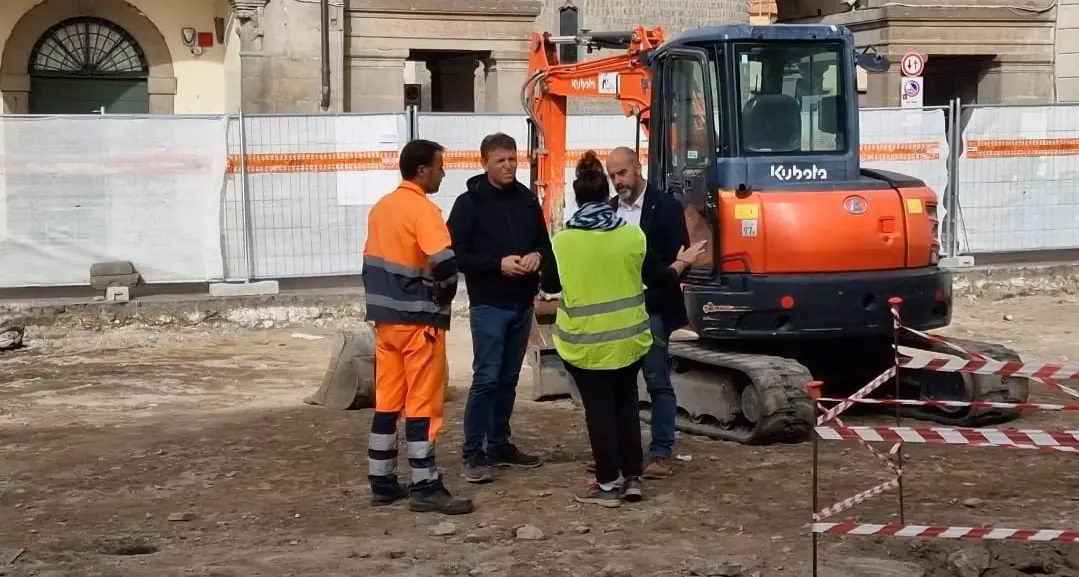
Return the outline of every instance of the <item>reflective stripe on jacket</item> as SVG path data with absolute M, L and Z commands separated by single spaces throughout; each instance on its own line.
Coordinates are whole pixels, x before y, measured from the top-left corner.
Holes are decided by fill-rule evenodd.
M 584 369 L 609 370 L 625 367 L 637 361 L 646 354 L 652 344 L 648 315 L 645 307 L 642 267 L 646 250 L 646 239 L 640 228 L 634 225 L 624 225 L 612 230 L 565 229 L 554 236 L 552 244 L 562 288 L 561 299 L 552 335 L 557 352 L 565 362 Z
M 395 190 L 378 201 L 370 210 L 362 276 L 366 299 L 366 319 L 378 323 L 413 324 L 449 328 L 452 298 L 457 288 L 457 272 L 455 266 L 441 278 L 436 278 L 433 269 L 454 260 L 450 237 L 439 207 L 429 200 L 420 188 L 410 182 L 403 182 Z

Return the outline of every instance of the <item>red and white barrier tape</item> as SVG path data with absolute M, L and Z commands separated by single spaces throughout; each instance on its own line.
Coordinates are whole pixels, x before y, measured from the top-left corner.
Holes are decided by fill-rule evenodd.
M 894 406 L 906 406 L 951 407 L 993 408 L 1027 410 L 1074 411 L 1079 411 L 1079 403 L 1065 404 L 1033 403 L 1011 403 L 980 401 L 917 400 L 909 399 L 856 399 L 852 397 L 840 398 L 825 398 L 818 399 L 822 402 L 833 403 L 847 402 L 863 404 Z
M 934 335 L 904 326 L 900 326 L 899 328 L 923 339 L 950 349 L 972 359 L 981 360 L 990 360 L 988 357 L 976 351 L 965 348 L 957 344 L 938 336 Z
M 887 454 L 883 453 L 878 450 L 867 441 L 859 440 L 859 443 L 870 453 L 879 460 L 893 473 L 898 477 L 902 475 L 902 470 L 892 457 L 898 453 L 902 445 L 901 443 L 895 443 L 888 452 Z M 834 422 L 837 427 L 846 427 L 840 419 L 836 418 Z
M 821 521 L 853 507 L 872 498 L 880 495 L 890 490 L 898 488 L 900 479 L 896 478 L 857 494 L 849 498 L 840 501 L 832 505 L 821 510 L 813 515 L 814 521 Z
M 851 522 L 835 523 L 819 523 L 812 523 L 812 532 L 833 536 L 848 535 L 871 536 L 887 536 L 921 538 L 1028 541 L 1033 542 L 1079 542 L 1079 530 L 1056 530 L 1044 529 L 1038 530 L 995 527 L 933 526 L 893 524 L 863 524 Z
M 967 349 L 940 337 L 911 328 L 903 326 L 897 306 L 892 306 L 891 310 L 895 328 L 904 330 L 923 339 L 946 347 L 961 354 L 969 360 L 978 361 L 1000 362 L 985 356 L 976 351 Z M 1013 375 L 1017 376 L 1026 376 L 1051 388 L 1059 390 L 1075 398 L 1079 398 L 1079 390 L 1058 383 L 1053 380 L 1053 375 L 1033 374 L 1035 375 Z M 1076 365 L 1043 365 L 1047 367 L 1069 367 L 1076 368 Z M 1035 365 L 1032 363 L 1024 363 L 1022 364 Z
M 1079 452 L 1079 431 L 1059 431 L 1004 429 L 983 429 L 930 427 L 924 428 L 889 426 L 854 426 L 850 427 L 818 426 L 814 428 L 821 439 L 876 442 L 920 443 L 929 444 L 959 444 L 981 446 L 997 446 L 1017 448 L 1044 448 L 1069 452 Z
M 862 399 L 871 393 L 897 375 L 897 370 L 895 366 L 891 366 L 856 392 L 851 395 L 850 399 Z M 818 417 L 817 424 L 822 425 L 837 418 L 837 416 L 852 406 L 856 401 L 842 402 L 836 406 L 826 410 Z
M 961 372 L 988 375 L 998 375 L 1006 377 L 1021 377 L 1063 380 L 1079 379 L 1079 364 L 1054 364 L 1038 362 L 1000 361 L 989 359 L 975 359 L 969 360 L 918 355 L 900 359 L 900 366 L 904 368 L 944 372 Z

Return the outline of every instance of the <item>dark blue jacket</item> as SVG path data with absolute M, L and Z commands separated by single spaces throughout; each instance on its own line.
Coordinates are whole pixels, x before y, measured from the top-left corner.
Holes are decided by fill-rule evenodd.
M 689 244 L 689 236 L 682 205 L 677 199 L 649 184 L 643 194 L 640 226 L 647 238 L 648 249 L 665 267 L 675 262 L 679 250 Z M 677 282 L 671 282 L 656 286 L 649 286 L 645 293 L 647 309 L 650 315 L 660 315 L 667 331 L 671 332 L 688 324 L 688 320 L 681 288 Z M 610 202 L 617 211 L 619 199 L 616 195 Z
M 534 252 L 541 254 L 541 263 L 552 258 L 550 239 L 540 204 L 535 194 L 521 183 L 515 182 L 504 190 L 497 189 L 483 173 L 467 180 L 467 191 L 456 199 L 447 221 L 459 271 L 464 275 L 471 306 L 485 305 L 509 309 L 520 309 L 532 306 L 539 289 L 539 272 L 511 278 L 501 274 L 501 259 L 509 255 L 521 256 Z

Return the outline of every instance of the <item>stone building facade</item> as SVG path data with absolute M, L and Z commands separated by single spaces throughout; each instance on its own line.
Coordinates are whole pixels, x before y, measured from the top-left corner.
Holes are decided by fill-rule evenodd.
M 529 34 L 534 31 L 559 31 L 559 9 L 574 8 L 580 29 L 607 30 L 630 29 L 638 25 L 663 25 L 671 32 L 706 23 L 748 22 L 747 0 L 520 0 L 357 0 L 330 7 L 330 109 L 359 112 L 398 111 L 404 106 L 404 84 L 419 84 L 423 110 L 454 112 L 517 112 L 520 108 L 519 90 L 526 76 Z M 305 0 L 234 0 L 236 4 L 255 5 L 254 18 L 241 17 L 242 37 L 250 40 L 242 50 L 244 110 L 315 110 L 320 87 L 316 30 L 319 24 L 319 5 Z
M 540 29 L 562 33 L 564 10 L 573 10 L 577 29 L 614 30 L 661 24 L 673 35 L 685 27 L 749 21 L 816 22 L 849 26 L 860 45 L 873 45 L 894 62 L 892 71 L 869 76 L 861 101 L 864 106 L 896 106 L 899 100 L 899 61 L 905 52 L 916 51 L 927 55 L 925 104 L 940 105 L 955 97 L 983 104 L 1079 101 L 1079 0 L 904 0 L 857 0 L 854 11 L 838 0 L 438 0 L 108 0 L 3 0 L 0 4 L 0 95 L 5 113 L 48 113 L 130 112 L 216 114 L 243 110 L 253 113 L 337 111 L 376 112 L 403 110 L 406 84 L 417 86 L 424 111 L 518 113 L 520 88 L 526 74 L 529 34 Z M 60 44 L 91 39 L 111 48 L 97 59 L 64 59 Z M 607 108 L 598 103 L 576 103 L 574 111 L 597 111 Z
M 1008 0 L 906 0 L 900 3 L 889 0 L 858 0 L 853 11 L 837 0 L 775 0 L 778 22 L 806 22 L 844 25 L 853 30 L 857 44 L 877 46 L 879 52 L 891 59 L 892 67 L 887 73 L 869 75 L 867 92 L 861 99 L 863 106 L 899 106 L 901 85 L 900 60 L 905 53 L 917 52 L 926 56 L 924 105 L 946 105 L 950 99 L 958 97 L 966 103 L 995 104 L 1033 104 L 1079 99 L 1079 28 L 1079 0 L 1034 0 L 1027 3 Z M 1058 85 L 1068 85 L 1059 92 Z

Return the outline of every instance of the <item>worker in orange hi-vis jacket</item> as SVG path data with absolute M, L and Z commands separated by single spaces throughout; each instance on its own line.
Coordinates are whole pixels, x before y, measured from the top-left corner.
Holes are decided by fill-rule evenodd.
M 375 407 L 368 452 L 373 505 L 388 505 L 408 496 L 410 511 L 465 515 L 474 509 L 470 499 L 453 497 L 445 487 L 435 465 L 435 441 L 443 423 L 444 395 L 448 380 L 446 333 L 450 325 L 451 303 L 456 294 L 458 271 L 449 233 L 440 209 L 426 197 L 437 192 L 444 175 L 442 145 L 427 140 L 414 140 L 405 145 L 400 154 L 399 167 L 403 182 L 393 191 L 378 201 L 370 211 L 362 277 L 365 286 L 367 319 L 375 323 Z M 397 423 L 404 412 L 405 435 L 412 480 L 407 486 L 399 482 L 395 471 L 398 457 Z

